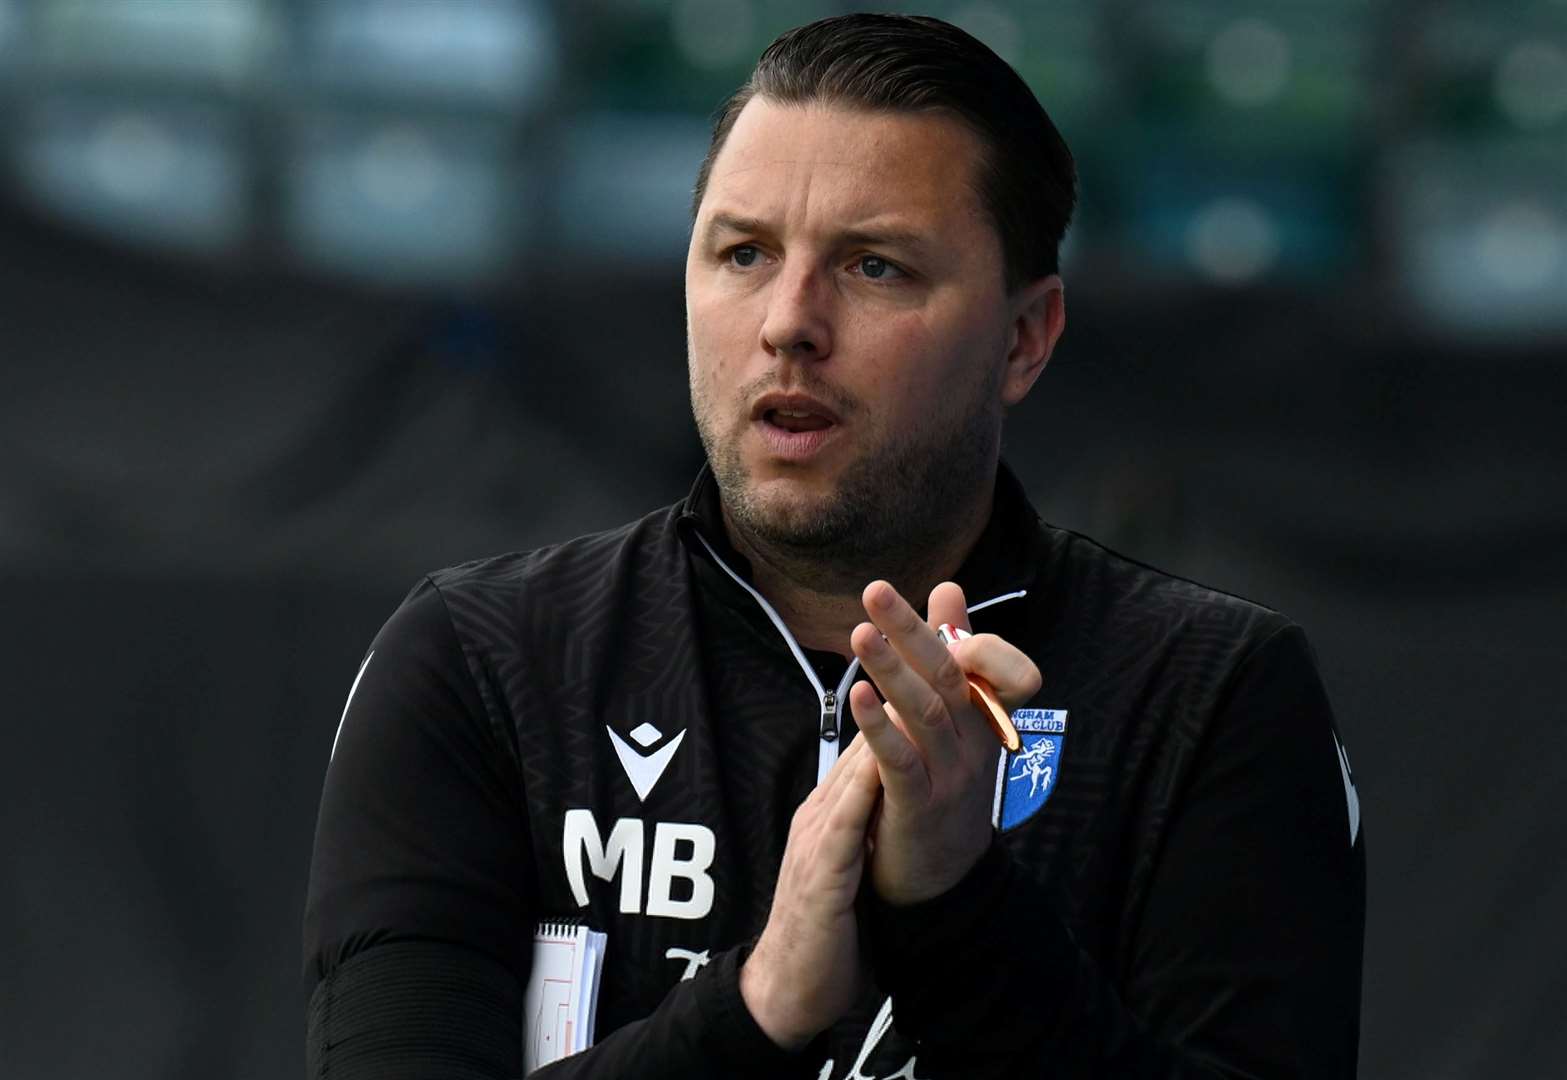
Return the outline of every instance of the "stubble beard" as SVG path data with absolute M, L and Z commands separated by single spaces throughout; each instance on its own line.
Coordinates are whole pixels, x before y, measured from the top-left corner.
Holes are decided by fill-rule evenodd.
M 843 470 L 834 488 L 822 494 L 758 490 L 742 460 L 740 444 L 749 424 L 744 405 L 774 384 L 770 376 L 741 388 L 727 409 L 721 409 L 702 389 L 693 371 L 690 390 L 698 431 L 714 475 L 730 526 L 740 532 L 744 541 L 802 586 L 832 595 L 857 595 L 869 581 L 882 577 L 896 584 L 917 582 L 947 555 L 962 518 L 984 503 L 993 480 L 1002 416 L 997 400 L 999 369 L 977 386 L 962 407 L 935 414 L 922 428 L 876 433 L 869 447 Z M 867 411 L 830 388 L 803 378 L 798 387 L 832 404 L 845 419 L 863 418 Z

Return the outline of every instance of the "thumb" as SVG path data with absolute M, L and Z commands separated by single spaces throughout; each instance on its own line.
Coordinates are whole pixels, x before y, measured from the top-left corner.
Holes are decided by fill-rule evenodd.
M 970 629 L 965 596 L 961 587 L 954 582 L 948 581 L 937 585 L 930 594 L 927 609 L 927 622 L 933 629 L 944 623 L 949 623 L 965 631 Z

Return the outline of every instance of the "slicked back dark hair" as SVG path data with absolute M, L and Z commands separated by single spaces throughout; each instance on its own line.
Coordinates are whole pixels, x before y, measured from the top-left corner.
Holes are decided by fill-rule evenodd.
M 698 173 L 692 204 L 693 219 L 699 210 L 713 165 L 743 107 L 756 96 L 785 105 L 821 104 L 877 112 L 949 112 L 965 123 L 985 147 L 984 159 L 974 164 L 977 192 L 1000 236 L 1008 290 L 1058 271 L 1059 248 L 1076 204 L 1076 169 L 1069 147 L 1018 73 L 980 41 L 952 25 L 931 17 L 858 13 L 828 18 L 786 32 L 765 49 L 748 81 L 717 110 L 709 149 Z

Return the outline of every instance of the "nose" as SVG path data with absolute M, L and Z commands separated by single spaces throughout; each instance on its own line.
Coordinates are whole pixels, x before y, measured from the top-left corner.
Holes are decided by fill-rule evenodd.
M 772 283 L 761 333 L 761 347 L 770 355 L 819 360 L 826 359 L 832 348 L 830 297 L 826 295 L 827 285 L 822 275 L 809 266 L 801 264 L 791 268 L 787 263 Z

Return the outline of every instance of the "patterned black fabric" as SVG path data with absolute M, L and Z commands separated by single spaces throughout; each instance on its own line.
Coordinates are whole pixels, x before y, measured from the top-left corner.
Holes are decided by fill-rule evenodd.
M 1000 634 L 1029 652 L 1045 676 L 1034 706 L 1067 711 L 1068 725 L 1048 800 L 1032 816 L 1001 832 L 983 875 L 954 891 L 987 898 L 984 911 L 864 909 L 880 984 L 853 1013 L 792 1060 L 767 1045 L 739 1002 L 736 954 L 764 925 L 791 814 L 817 779 L 823 705 L 779 631 L 702 542 L 743 578 L 747 568 L 723 540 L 715 487 L 705 471 L 685 501 L 613 532 L 442 571 L 418 586 L 378 636 L 345 717 L 323 798 L 306 920 L 306 971 L 313 981 L 389 941 L 447 942 L 480 952 L 523 982 L 533 922 L 573 916 L 609 934 L 596 1048 L 550 1068 L 550 1075 L 727 1075 L 721 1061 L 746 1058 L 800 1077 L 1095 1075 L 1350 1076 L 1356 1067 L 1365 857 L 1327 703 L 1300 630 L 1271 610 L 1155 571 L 1039 521 L 1004 466 L 991 522 L 957 576 L 971 604 L 1025 590 L 972 614 L 973 628 Z M 962 1002 L 984 1002 L 993 1022 L 954 1026 Z

